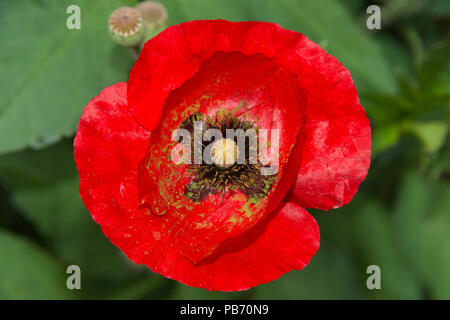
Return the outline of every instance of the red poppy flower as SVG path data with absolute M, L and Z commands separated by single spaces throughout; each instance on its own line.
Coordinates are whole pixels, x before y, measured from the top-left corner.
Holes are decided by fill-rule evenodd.
M 370 160 L 370 127 L 348 70 L 335 59 L 303 35 L 271 23 L 218 21 L 193 21 L 170 27 L 146 43 L 138 60 L 131 71 L 128 84 L 120 83 L 107 88 L 87 105 L 80 121 L 75 141 L 75 156 L 80 178 L 80 194 L 86 206 L 107 237 L 133 261 L 150 267 L 153 271 L 191 286 L 223 291 L 242 290 L 273 280 L 293 269 L 301 269 L 308 263 L 319 247 L 319 230 L 316 222 L 302 207 L 329 209 L 342 206 L 349 202 L 367 173 Z M 223 144 L 210 153 L 223 160 L 231 154 L 232 162 L 189 163 L 183 153 L 176 162 L 174 150 L 180 141 L 172 135 L 178 129 L 194 132 L 198 123 L 202 124 L 200 131 L 210 128 L 223 132 L 229 129 L 253 129 L 262 140 L 261 129 L 269 130 L 268 141 L 278 133 L 278 152 L 269 152 L 272 160 L 276 158 L 275 171 L 263 175 L 261 170 L 268 166 L 259 160 L 253 163 L 244 157 L 244 163 L 235 162 L 239 150 L 233 142 L 222 139 Z M 196 149 L 187 144 L 183 152 Z

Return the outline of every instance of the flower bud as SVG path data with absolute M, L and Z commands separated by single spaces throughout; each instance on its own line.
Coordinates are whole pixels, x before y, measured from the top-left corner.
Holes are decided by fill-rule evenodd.
M 147 28 L 155 30 L 160 28 L 164 26 L 168 19 L 168 14 L 165 6 L 158 2 L 150 1 L 143 1 L 138 4 L 135 8 L 141 15 Z
M 144 22 L 146 26 L 146 31 L 144 36 L 144 40 L 142 42 L 142 46 L 147 41 L 154 37 L 166 28 L 166 24 L 168 19 L 168 14 L 165 6 L 158 2 L 150 1 L 144 1 L 137 4 L 136 8 L 143 18 Z
M 117 9 L 110 15 L 109 20 L 109 29 L 112 39 L 117 43 L 123 46 L 130 47 L 134 47 L 139 45 L 143 38 L 145 33 L 145 28 L 141 14 L 137 10 L 133 8 L 127 7 L 122 7 Z

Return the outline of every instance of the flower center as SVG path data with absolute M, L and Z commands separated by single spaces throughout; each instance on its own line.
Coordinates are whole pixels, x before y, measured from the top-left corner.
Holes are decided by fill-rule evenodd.
M 269 194 L 278 174 L 266 175 L 261 173 L 263 166 L 260 162 L 254 163 L 251 158 L 252 152 L 252 138 L 247 139 L 246 131 L 253 129 L 257 136 L 257 130 L 253 122 L 245 120 L 245 116 L 241 119 L 230 113 L 218 113 L 214 116 L 205 116 L 200 113 L 194 113 L 180 123 L 180 128 L 186 130 L 194 136 L 196 130 L 202 131 L 202 135 L 210 129 L 220 130 L 221 135 L 212 144 L 209 154 L 210 158 L 197 164 L 195 162 L 195 155 L 197 151 L 203 154 L 210 145 L 209 139 L 200 146 L 196 145 L 195 139 L 190 139 L 191 149 L 191 163 L 186 171 L 191 180 L 185 187 L 185 196 L 191 200 L 198 203 L 206 199 L 209 195 L 218 193 L 225 194 L 239 190 L 253 201 L 258 201 Z M 233 138 L 225 138 L 229 129 L 234 130 L 235 134 Z M 256 138 L 255 144 L 258 145 Z
M 228 168 L 235 164 L 238 158 L 239 154 L 238 146 L 234 141 L 230 139 L 223 138 L 214 142 L 211 151 L 211 156 L 213 161 L 216 166 L 222 169 Z

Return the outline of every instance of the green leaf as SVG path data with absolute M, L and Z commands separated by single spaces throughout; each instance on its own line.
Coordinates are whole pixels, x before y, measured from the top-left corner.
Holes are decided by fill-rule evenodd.
M 429 1 L 425 3 L 427 4 L 423 6 L 423 8 L 426 12 L 431 14 L 437 17 L 449 17 L 450 15 L 450 2 L 447 0 L 432 0 L 434 1 Z
M 249 0 L 216 1 L 204 0 L 193 0 L 189 1 L 177 0 L 161 1 L 168 6 L 170 23 L 174 24 L 195 19 L 207 19 L 250 20 L 266 21 L 277 23 L 286 28 L 303 33 L 309 38 L 325 47 L 328 52 L 336 56 L 352 73 L 354 80 L 358 87 L 370 89 L 376 89 L 391 92 L 395 89 L 395 81 L 392 73 L 380 47 L 364 32 L 365 25 L 356 23 L 342 4 L 336 0 L 321 1 L 301 0 L 261 0 L 257 1 Z
M 237 292 L 219 292 L 209 291 L 205 289 L 191 287 L 178 283 L 174 291 L 171 295 L 171 299 L 180 300 L 188 299 L 191 300 L 231 300 L 244 299 L 249 295 L 249 291 Z
M 348 251 L 342 248 L 331 245 L 327 242 L 322 241 L 319 250 L 305 269 L 300 271 L 292 271 L 284 275 L 280 279 L 259 286 L 254 290 L 254 299 L 359 299 L 363 298 L 363 290 L 365 283 L 358 279 L 356 267 L 350 256 Z
M 337 210 L 331 214 L 321 213 L 318 217 L 318 222 L 321 228 L 321 242 L 334 243 L 346 248 L 351 252 L 355 260 L 354 272 L 358 276 L 360 287 L 366 298 L 377 299 L 417 299 L 421 297 L 421 289 L 417 272 L 409 266 L 397 240 L 392 219 L 392 213 L 373 198 L 369 197 L 360 190 L 350 204 Z M 365 284 L 370 274 L 367 274 L 367 268 L 371 265 L 378 265 L 381 270 L 381 290 L 369 290 Z
M 38 226 L 38 230 L 47 240 L 52 249 L 67 263 L 79 265 L 83 273 L 87 289 L 94 290 L 109 283 L 118 282 L 142 269 L 130 261 L 116 248 L 108 240 L 103 234 L 100 227 L 95 224 L 79 198 L 77 180 L 73 179 L 43 188 L 16 190 L 12 195 L 13 202 L 34 224 Z
M 402 131 L 401 124 L 396 123 L 388 126 L 377 127 L 373 132 L 373 138 L 372 157 L 376 156 L 380 153 L 393 146 L 397 143 L 400 138 Z
M 0 60 L 3 66 L 0 70 L 0 154 L 30 146 L 37 148 L 50 144 L 65 136 L 71 136 L 74 132 L 84 106 L 105 87 L 120 81 L 126 81 L 132 61 L 126 49 L 115 45 L 109 37 L 107 27 L 108 16 L 118 6 L 132 4 L 136 1 L 102 0 L 91 1 L 85 0 L 44 0 L 38 1 L 16 0 L 0 2 L 0 35 L 1 43 Z M 70 16 L 66 12 L 68 5 L 78 5 L 81 10 L 81 30 L 69 30 L 66 26 L 66 19 Z
M 185 21 L 207 19 L 224 19 L 234 21 L 244 20 L 249 17 L 246 15 L 245 4 L 246 1 L 238 1 L 234 0 L 228 1 L 219 1 L 197 0 L 184 1 L 180 0 L 163 0 L 160 2 L 167 6 L 170 24 L 177 24 Z
M 67 289 L 66 282 L 66 267 L 56 261 L 53 257 L 43 250 L 30 242 L 4 230 L 0 230 L 0 299 L 65 299 L 73 297 L 71 291 Z
M 392 221 L 388 217 L 388 213 L 377 202 L 366 202 L 364 206 L 359 208 L 360 213 L 355 216 L 354 226 L 355 238 L 358 242 L 357 246 L 359 251 L 359 255 L 363 258 L 365 268 L 370 265 L 379 265 L 381 272 L 381 290 L 368 290 L 372 298 L 380 299 L 416 299 L 420 298 L 421 291 L 416 274 L 408 265 L 405 261 L 402 255 L 396 240 Z
M 411 129 L 421 140 L 425 148 L 425 151 L 429 153 L 435 152 L 441 148 L 445 142 L 448 134 L 449 124 L 445 122 L 441 121 L 431 121 L 429 122 L 417 122 L 412 125 Z
M 406 75 L 408 79 L 412 79 L 414 75 L 413 70 L 413 66 L 408 48 L 405 46 L 389 33 L 382 33 L 377 35 L 376 41 L 379 45 L 383 51 L 386 57 L 388 57 L 388 62 L 393 70 L 395 75 L 397 75 L 400 73 Z
M 428 92 L 438 96 L 443 95 L 446 97 L 446 104 L 449 108 L 450 94 L 450 39 L 444 42 L 439 44 L 427 54 L 424 62 L 420 67 L 418 73 L 418 79 L 422 89 L 426 92 Z
M 431 297 L 435 299 L 450 299 L 450 257 L 450 186 L 446 183 L 431 181 L 416 173 L 408 174 L 402 183 L 397 200 L 394 214 L 396 234 L 403 253 L 406 257 L 410 268 L 417 270 L 426 284 Z
M 0 181 L 10 189 L 17 189 L 38 188 L 47 186 L 58 182 L 77 177 L 73 155 L 73 148 L 71 142 L 64 140 L 59 143 L 45 149 L 37 151 L 27 150 L 4 155 L 0 155 Z
M 73 149 L 66 140 L 49 148 L 39 151 L 25 151 L 14 154 L 0 156 L 0 179 L 10 191 L 12 203 L 35 225 L 40 235 L 45 238 L 52 251 L 68 264 L 75 264 L 80 266 L 83 274 L 83 281 L 85 289 L 78 294 L 101 294 L 113 286 L 140 272 L 144 267 L 136 265 L 127 259 L 103 234 L 100 227 L 93 221 L 81 200 L 78 191 L 78 179 L 75 169 L 73 157 Z
M 174 282 L 158 274 L 154 274 L 149 269 L 145 272 L 143 274 L 128 281 L 124 284 L 119 286 L 115 286 L 112 290 L 109 291 L 106 297 L 107 300 L 125 300 L 148 299 L 166 299 L 167 297 L 168 290 L 165 290 Z

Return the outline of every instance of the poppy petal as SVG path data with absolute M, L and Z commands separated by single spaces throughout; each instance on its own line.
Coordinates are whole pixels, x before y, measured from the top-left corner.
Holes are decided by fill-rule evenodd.
M 130 186 L 130 182 L 137 174 L 139 164 L 145 156 L 148 145 L 150 133 L 138 124 L 129 111 L 126 94 L 127 83 L 118 83 L 104 89 L 100 95 L 91 100 L 85 108 L 79 123 L 74 143 L 75 153 L 75 160 L 79 174 L 80 184 L 80 195 L 95 221 L 103 227 L 111 223 L 110 219 L 126 219 L 127 212 L 126 208 L 132 205 L 126 201 L 130 201 L 130 194 L 134 195 L 133 190 Z M 122 226 L 116 230 L 117 234 L 126 234 L 128 226 Z M 111 201 L 117 204 L 110 207 Z M 119 216 L 113 213 L 120 212 Z M 138 201 L 136 196 L 135 204 Z
M 230 291 L 245 290 L 260 284 L 269 282 L 292 270 L 299 270 L 306 266 L 319 248 L 320 239 L 319 228 L 313 217 L 304 209 L 293 203 L 282 202 L 279 206 L 265 221 L 246 233 L 225 243 L 211 256 L 204 260 L 201 264 L 195 265 L 177 252 L 170 250 L 168 254 L 161 252 L 159 265 L 152 269 L 157 272 L 190 286 L 205 288 L 209 290 Z M 154 262 L 153 257 L 145 256 L 136 258 L 137 260 L 148 265 Z
M 287 198 L 304 207 L 326 210 L 341 207 L 350 202 L 357 191 L 361 182 L 365 179 L 370 165 L 371 143 L 371 134 L 370 123 L 360 103 L 348 69 L 343 71 L 339 80 L 334 79 L 332 73 L 344 67 L 334 58 L 323 62 L 326 66 L 324 68 L 330 75 L 321 81 L 311 78 L 305 87 L 315 88 L 306 93 L 308 98 L 308 105 L 305 124 L 302 133 L 302 142 L 296 147 L 301 149 L 300 165 L 296 180 Z

